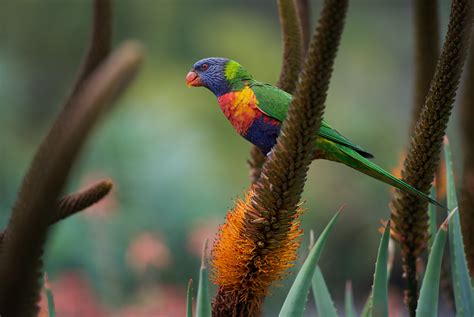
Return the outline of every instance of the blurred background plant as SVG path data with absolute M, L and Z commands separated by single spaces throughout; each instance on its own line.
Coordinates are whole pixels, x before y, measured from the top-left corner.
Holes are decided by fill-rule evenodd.
M 184 314 L 187 276 L 196 277 L 202 243 L 207 236 L 212 239 L 237 193 L 243 192 L 248 185 L 246 162 L 250 145 L 236 136 L 216 105 L 212 95 L 184 87 L 184 76 L 195 60 L 207 56 L 225 56 L 241 62 L 260 80 L 273 83 L 278 78 L 282 49 L 275 1 L 160 0 L 118 1 L 114 2 L 114 40 L 129 37 L 139 38 L 147 48 L 147 63 L 134 85 L 119 103 L 121 107 L 111 115 L 88 145 L 70 183 L 72 189 L 95 181 L 106 175 L 114 180 L 115 189 L 104 201 L 83 214 L 67 220 L 52 230 L 44 265 L 49 274 L 59 316 L 172 316 Z M 0 224 L 5 225 L 23 174 L 35 149 L 51 122 L 74 79 L 90 29 L 90 3 L 86 1 L 70 1 L 67 6 L 54 0 L 40 2 L 5 0 L 0 2 L 0 94 Z M 378 163 L 385 168 L 396 167 L 401 150 L 407 146 L 407 132 L 411 124 L 413 89 L 413 26 L 409 22 L 413 14 L 410 1 L 352 1 L 327 100 L 326 118 L 357 143 L 375 153 Z M 389 188 L 342 166 L 319 160 L 310 170 L 305 195 L 307 212 L 302 216 L 303 227 L 321 231 L 328 218 L 328 213 L 343 202 L 348 204 L 345 216 L 338 221 L 338 232 L 329 241 L 320 264 L 337 305 L 342 305 L 345 281 L 351 278 L 357 307 L 362 307 L 372 283 L 373 265 L 379 237 L 373 225 L 381 218 L 388 218 Z M 394 267 L 390 292 L 393 311 L 402 309 L 402 290 L 404 285 L 398 263 Z M 269 316 L 275 315 L 289 287 L 287 280 L 282 287 L 273 289 L 264 309 Z M 456 120 L 452 120 L 448 129 L 454 153 L 461 153 Z M 440 1 L 440 32 L 444 35 L 449 9 L 448 2 Z M 311 6 L 314 17 L 320 6 L 320 1 L 314 1 Z M 440 306 L 443 311 L 451 310 L 442 300 Z

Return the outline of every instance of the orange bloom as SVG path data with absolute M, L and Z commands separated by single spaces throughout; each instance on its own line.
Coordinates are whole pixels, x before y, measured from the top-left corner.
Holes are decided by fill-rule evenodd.
M 259 301 L 268 293 L 268 288 L 273 281 L 281 280 L 285 277 L 287 269 L 293 266 L 297 256 L 297 250 L 300 245 L 300 237 L 302 232 L 298 218 L 302 211 L 299 207 L 295 214 L 281 211 L 277 220 L 275 215 L 269 214 L 263 217 L 259 217 L 251 202 L 253 194 L 251 189 L 247 194 L 245 200 L 238 200 L 233 210 L 228 213 L 225 224 L 221 227 L 212 252 L 212 270 L 213 280 L 225 293 L 234 295 L 230 296 L 240 302 L 251 300 L 256 301 L 256 305 L 260 305 Z M 274 218 L 271 226 L 268 218 Z

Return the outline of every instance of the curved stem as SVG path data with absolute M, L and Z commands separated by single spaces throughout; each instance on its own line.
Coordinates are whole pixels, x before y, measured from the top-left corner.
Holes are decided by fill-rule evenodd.
M 137 71 L 142 57 L 141 48 L 134 43 L 129 43 L 124 45 L 102 63 L 83 84 L 71 102 L 70 106 L 63 109 L 46 137 L 39 148 L 25 177 L 16 201 L 5 233 L 0 255 L 0 314 L 6 316 L 33 316 L 37 314 L 40 285 L 39 278 L 42 273 L 42 257 L 44 244 L 48 233 L 48 228 L 54 219 L 55 204 L 66 182 L 73 164 L 92 129 L 100 117 L 110 108 L 109 106 L 126 87 Z
M 439 158 L 443 139 L 450 116 L 466 57 L 472 22 L 472 0 L 453 0 L 448 30 L 441 55 L 437 63 L 436 70 L 418 120 L 416 124 L 402 173 L 402 179 L 422 192 L 428 193 L 434 178 L 439 162 Z M 406 294 L 406 301 L 411 316 L 415 316 L 418 294 L 418 288 L 416 268 L 416 258 L 425 250 L 428 240 L 428 224 L 427 203 L 398 189 L 392 202 L 392 229 L 395 238 L 399 237 L 404 263 L 404 276 L 410 284 Z
M 461 104 L 461 124 L 463 141 L 464 159 L 464 170 L 460 203 L 460 208 L 461 226 L 467 261 L 471 276 L 474 278 L 474 189 L 474 128 L 473 124 L 474 116 L 474 90 L 471 88 L 474 87 L 474 47 L 471 45 L 471 50 L 470 59 L 467 67 L 468 73 L 466 78 L 464 95 Z

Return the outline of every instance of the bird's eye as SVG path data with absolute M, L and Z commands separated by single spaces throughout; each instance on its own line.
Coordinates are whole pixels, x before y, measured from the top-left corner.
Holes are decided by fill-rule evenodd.
M 208 69 L 209 67 L 209 65 L 207 64 L 203 64 L 201 67 L 202 70 L 204 71 Z

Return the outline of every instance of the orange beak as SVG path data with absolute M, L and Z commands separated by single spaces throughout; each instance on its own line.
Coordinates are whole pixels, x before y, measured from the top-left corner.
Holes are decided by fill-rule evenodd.
M 195 86 L 193 87 L 203 86 L 202 82 L 200 78 L 196 72 L 192 71 L 190 71 L 186 76 L 186 83 L 188 87 Z

